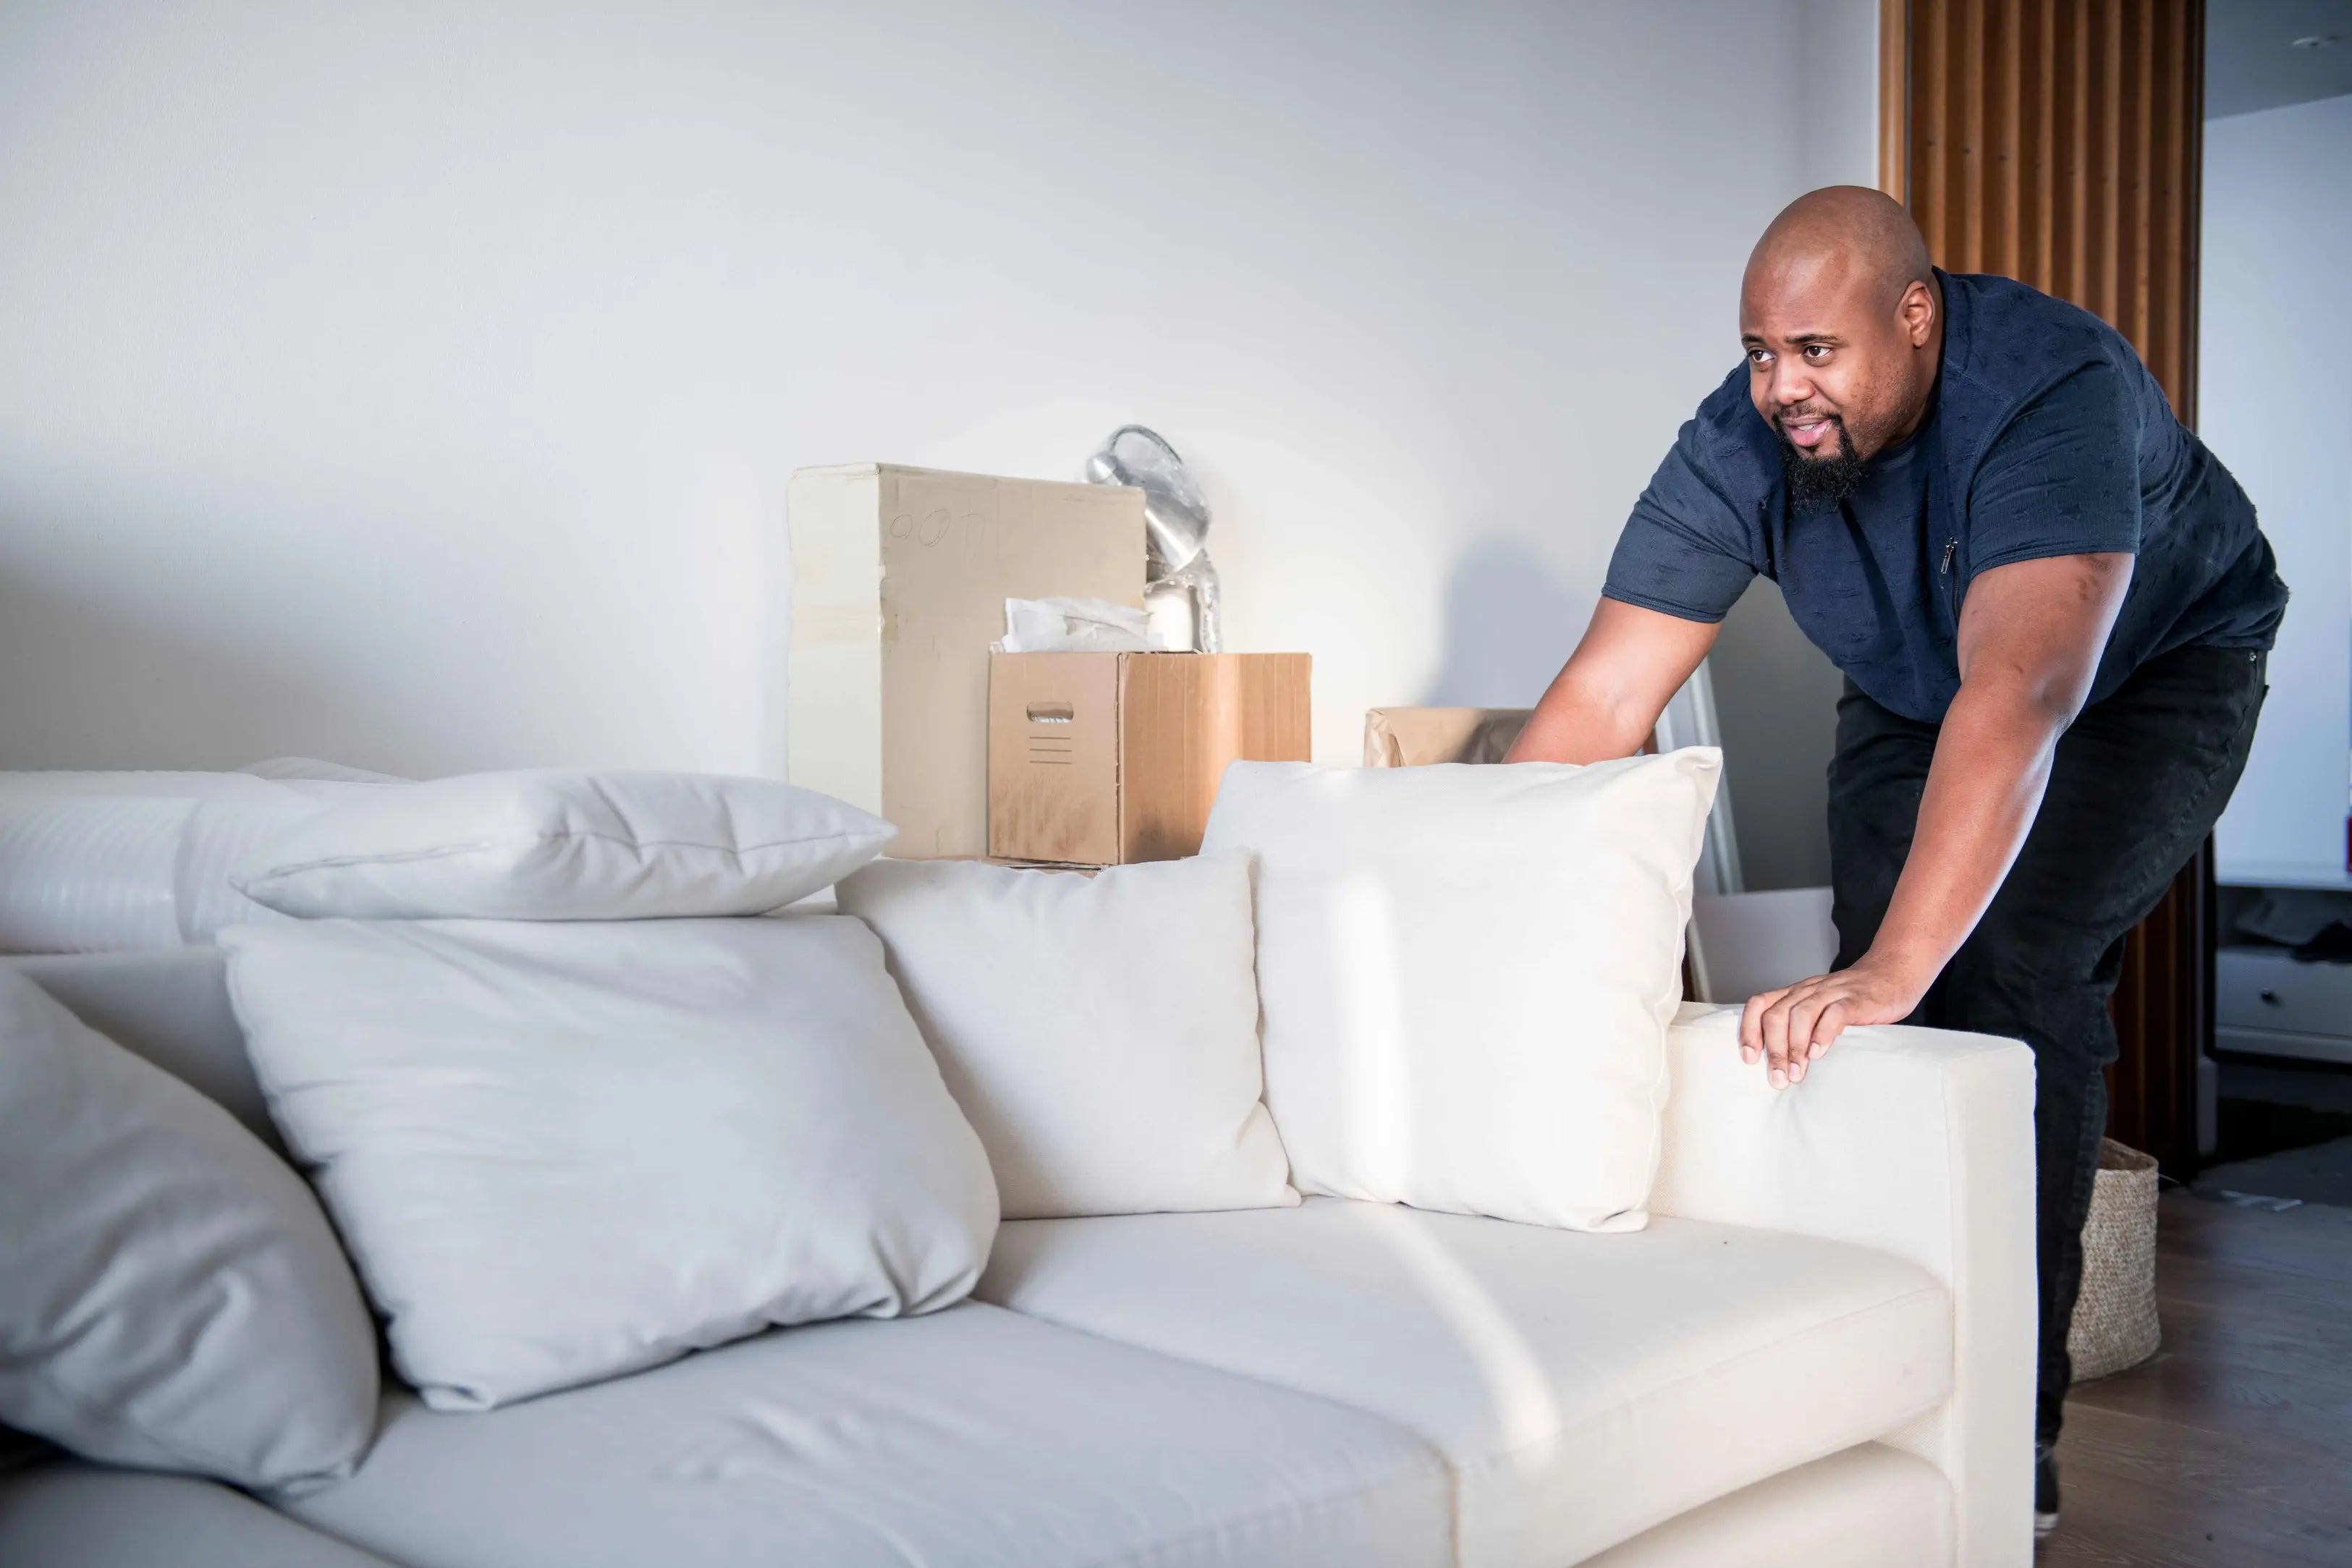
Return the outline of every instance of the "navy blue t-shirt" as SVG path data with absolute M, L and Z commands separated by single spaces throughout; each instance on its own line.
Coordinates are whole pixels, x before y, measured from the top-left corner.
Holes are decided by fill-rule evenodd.
M 1911 436 L 1878 456 L 1861 487 L 1842 504 L 1790 515 L 1777 435 L 1752 404 L 1744 363 L 1699 406 L 1636 505 L 1615 549 L 1603 591 L 1607 597 L 1689 620 L 1717 622 L 1758 573 L 1775 579 L 1799 627 L 1866 694 L 1898 715 L 1939 723 L 1958 686 L 1955 631 L 1973 576 L 2001 564 L 2073 553 L 2131 552 L 2135 574 L 2095 677 L 2090 701 L 2108 696 L 2147 661 L 2189 643 L 2252 649 L 2270 647 L 2287 596 L 2249 499 L 2222 465 L 2177 420 L 2160 387 L 2122 335 L 2089 313 L 2005 277 L 1938 273 L 1946 336 L 1930 414 Z

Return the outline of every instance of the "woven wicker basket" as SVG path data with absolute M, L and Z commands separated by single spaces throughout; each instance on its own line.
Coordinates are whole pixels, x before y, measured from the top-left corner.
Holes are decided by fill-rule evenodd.
M 2100 1378 L 2138 1364 L 2152 1356 L 2160 1345 L 2160 1328 L 2155 1298 L 2155 1256 L 2158 1186 L 2157 1160 L 2110 1139 L 2104 1139 L 2093 1200 L 2082 1238 L 2084 1265 L 2081 1288 L 2068 1333 L 2068 1351 L 2076 1382 Z

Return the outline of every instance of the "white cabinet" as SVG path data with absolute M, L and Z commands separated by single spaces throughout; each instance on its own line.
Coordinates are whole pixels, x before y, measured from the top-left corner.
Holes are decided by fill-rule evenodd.
M 2219 950 L 2216 967 L 2216 1046 L 2224 1050 L 2352 1063 L 2352 965 L 2295 962 L 2283 947 L 2231 947 Z

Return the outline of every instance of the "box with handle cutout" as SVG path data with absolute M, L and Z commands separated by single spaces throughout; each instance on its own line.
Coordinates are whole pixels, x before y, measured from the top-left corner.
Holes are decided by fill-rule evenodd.
M 1311 656 L 1303 653 L 1002 653 L 990 656 L 988 830 L 991 859 L 1105 866 L 1196 854 L 1223 771 L 1231 760 L 1309 760 Z

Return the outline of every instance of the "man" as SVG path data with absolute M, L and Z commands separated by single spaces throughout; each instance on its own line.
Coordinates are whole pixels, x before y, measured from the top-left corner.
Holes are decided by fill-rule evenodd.
M 2230 475 L 2175 418 L 2162 392 L 2123 337 L 2091 315 L 2009 279 L 1941 273 L 1901 205 L 1863 187 L 1831 187 L 1800 198 L 1772 222 L 1748 261 L 1739 306 L 1747 362 L 1700 404 L 1631 514 L 1588 632 L 1532 716 L 1510 759 L 1582 762 L 1633 753 L 1714 641 L 1721 618 L 1758 572 L 1779 580 L 1794 620 L 1845 674 L 1828 802 L 1839 953 L 1834 971 L 1752 998 L 1742 1020 L 1742 1052 L 1781 1088 L 1799 1083 L 1846 1027 L 1907 1020 L 2021 1039 L 2036 1052 L 2041 1364 L 2037 1406 L 2036 1524 L 2043 1534 L 2057 1522 L 2054 1444 L 2071 1371 L 2064 1348 L 2106 1104 L 2101 1070 L 2118 1051 L 2107 1009 L 2126 937 L 2209 833 L 2242 772 L 2264 692 L 2264 662 L 2287 596 L 2248 499 Z

